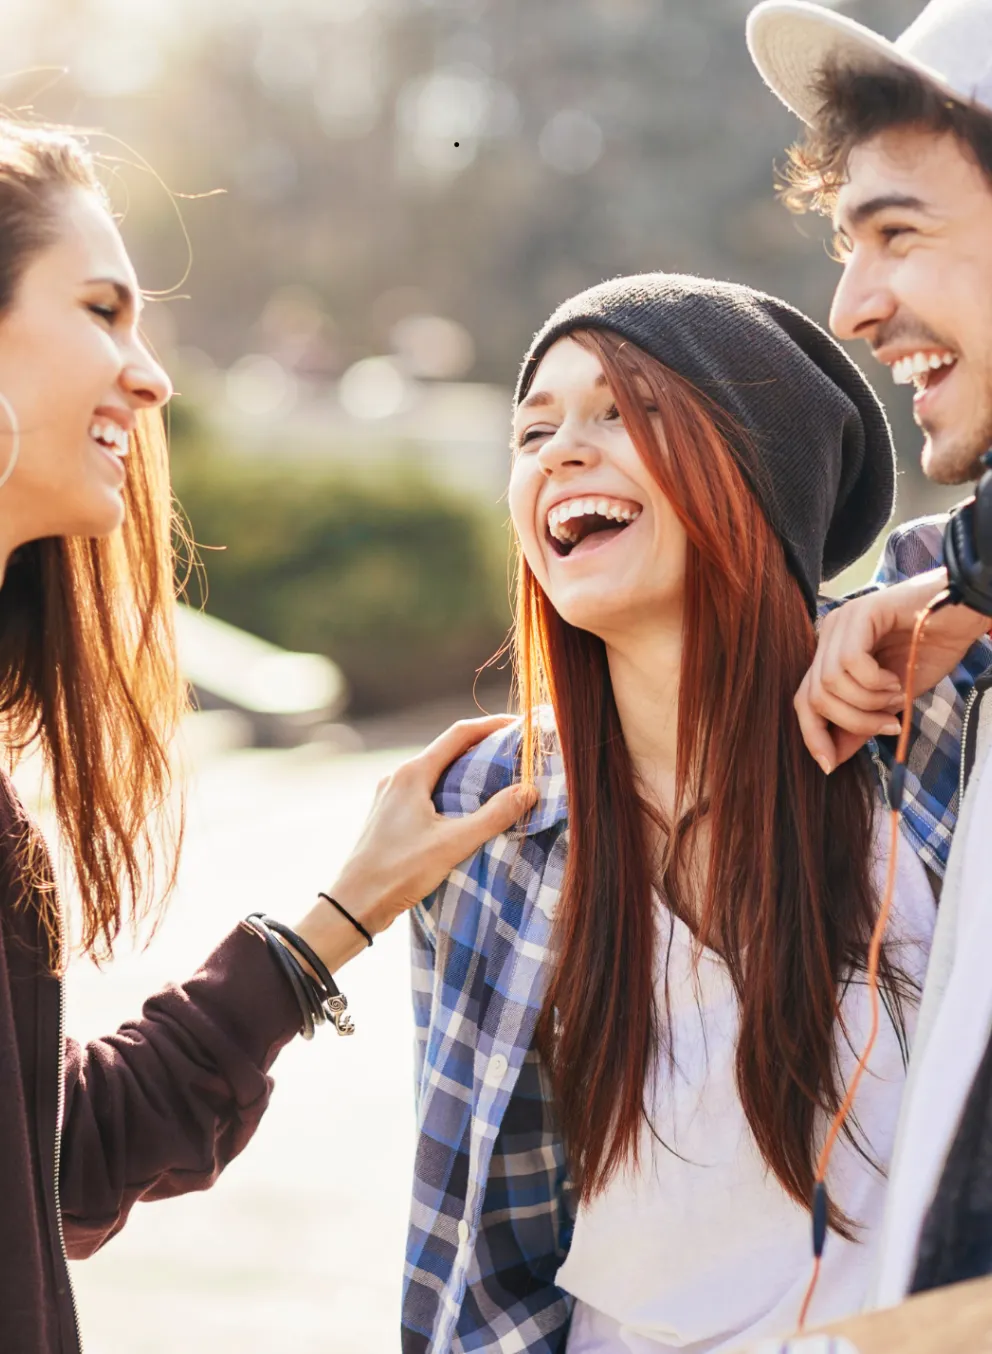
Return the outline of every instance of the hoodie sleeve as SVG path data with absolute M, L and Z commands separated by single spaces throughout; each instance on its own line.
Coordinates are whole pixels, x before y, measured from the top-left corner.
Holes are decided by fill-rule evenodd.
M 141 1018 L 123 1024 L 115 1033 L 82 1046 L 67 1040 L 60 1177 L 60 1191 L 67 1250 L 71 1258 L 87 1257 L 119 1231 L 136 1201 L 159 1199 L 210 1187 L 226 1165 L 247 1145 L 268 1105 L 273 1083 L 267 1072 L 281 1048 L 300 1030 L 300 1016 L 293 992 L 257 935 L 243 923 L 230 933 L 187 983 L 165 988 L 145 1002 Z

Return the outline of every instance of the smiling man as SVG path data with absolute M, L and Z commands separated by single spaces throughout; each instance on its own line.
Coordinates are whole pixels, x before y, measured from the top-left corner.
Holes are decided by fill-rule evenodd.
M 849 179 L 838 190 L 833 212 L 837 246 L 845 268 L 831 308 L 831 327 L 840 338 L 867 340 L 876 359 L 889 367 L 896 385 L 915 385 L 914 417 L 925 434 L 923 469 L 937 483 L 960 484 L 979 475 L 977 456 L 992 443 L 992 332 L 988 309 L 992 291 L 992 182 L 971 151 L 972 140 L 921 126 L 897 126 L 853 147 L 848 160 Z M 845 92 L 856 97 L 857 85 L 853 80 Z M 961 124 L 978 121 L 964 116 Z
M 790 151 L 788 205 L 832 216 L 842 272 L 831 311 L 831 328 L 843 339 L 864 339 L 898 384 L 914 384 L 914 416 L 924 435 L 923 469 L 934 482 L 963 485 L 977 479 L 992 441 L 992 0 L 933 0 L 895 44 L 829 9 L 787 0 L 767 0 L 750 15 L 747 40 L 759 70 L 776 94 L 808 125 L 804 141 Z M 992 700 L 983 701 L 992 651 L 982 637 L 989 618 L 952 606 L 933 619 L 914 690 L 937 687 L 924 709 L 917 753 L 906 780 L 915 801 L 928 804 L 935 876 L 945 875 L 937 933 L 893 1166 L 876 1297 L 883 1307 L 913 1293 L 992 1272 L 992 861 L 988 824 L 992 822 Z M 807 745 L 827 772 L 884 729 L 900 706 L 909 634 L 917 611 L 946 585 L 940 549 L 943 522 L 936 518 L 895 532 L 880 579 L 895 585 L 847 603 L 824 621 L 817 658 L 796 700 Z M 967 737 L 962 739 L 961 698 L 973 686 Z M 949 860 L 947 839 L 957 822 Z

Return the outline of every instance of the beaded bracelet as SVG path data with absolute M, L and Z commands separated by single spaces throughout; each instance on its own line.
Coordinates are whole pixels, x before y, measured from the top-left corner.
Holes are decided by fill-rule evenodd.
M 252 913 L 245 920 L 263 939 L 292 986 L 301 1011 L 303 1038 L 312 1039 L 315 1027 L 330 1020 L 340 1036 L 351 1035 L 356 1031 L 352 1018 L 347 1013 L 347 1002 L 324 963 L 308 944 L 288 926 L 262 913 Z M 316 974 L 316 978 L 303 967 L 299 954 L 309 963 Z

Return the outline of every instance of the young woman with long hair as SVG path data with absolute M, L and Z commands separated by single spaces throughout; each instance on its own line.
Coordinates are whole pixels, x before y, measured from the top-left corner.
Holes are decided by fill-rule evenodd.
M 892 509 L 893 453 L 884 414 L 860 373 L 826 334 L 787 305 L 746 288 L 658 274 L 604 283 L 561 307 L 535 339 L 518 381 L 509 500 L 518 549 L 519 583 L 514 648 L 522 718 L 449 769 L 436 800 L 447 814 L 470 812 L 514 780 L 537 785 L 540 800 L 528 820 L 467 860 L 414 914 L 414 1000 L 419 1035 L 419 1131 L 403 1318 L 404 1351 L 523 1351 L 561 1354 L 708 1353 L 795 1328 L 811 1268 L 810 1209 L 817 1155 L 868 1034 L 867 954 L 884 878 L 888 839 L 880 830 L 884 765 L 879 747 L 827 776 L 805 752 L 792 701 L 813 653 L 819 585 L 867 550 Z M 829 1170 L 830 1229 L 811 1321 L 856 1310 L 864 1297 L 934 909 L 925 832 L 911 804 L 880 975 L 884 1012 L 879 1038 Z M 898 709 L 898 683 L 879 702 Z
M 140 338 L 138 284 L 85 145 L 68 134 L 0 121 L 0 749 L 11 766 L 25 749 L 39 746 L 46 759 L 64 847 L 75 869 L 81 949 L 107 959 L 121 928 L 161 909 L 174 876 L 177 836 L 168 844 L 163 825 L 172 802 L 168 743 L 186 703 L 173 643 L 174 564 L 168 462 L 160 409 L 171 393 L 168 379 Z M 134 1202 L 207 1187 L 249 1140 L 269 1100 L 269 1068 L 282 1045 L 326 1014 L 348 1031 L 331 975 L 492 832 L 504 829 L 533 799 L 533 791 L 507 797 L 456 836 L 434 810 L 429 794 L 442 768 L 501 720 L 458 725 L 384 783 L 363 838 L 336 881 L 317 881 L 345 912 L 323 897 L 291 931 L 257 921 L 236 926 L 190 982 L 151 997 L 141 1018 L 84 1048 L 63 1037 L 61 1003 L 66 927 L 46 848 L 0 770 L 0 1349 L 11 1354 L 72 1354 L 80 1348 L 65 1256 L 87 1256 L 122 1227 Z

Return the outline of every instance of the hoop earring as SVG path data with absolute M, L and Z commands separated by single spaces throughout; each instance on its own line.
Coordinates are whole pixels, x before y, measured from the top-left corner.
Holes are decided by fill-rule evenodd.
M 0 490 L 4 487 L 14 471 L 19 457 L 21 441 L 21 436 L 19 424 L 15 410 L 7 397 L 0 391 L 0 406 L 10 421 L 12 434 L 12 450 L 6 467 L 0 474 Z

